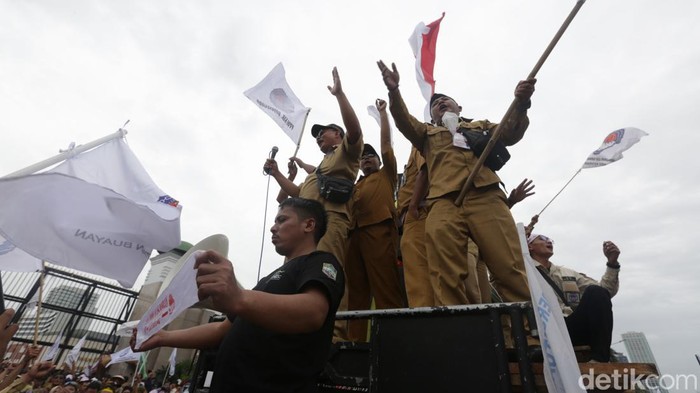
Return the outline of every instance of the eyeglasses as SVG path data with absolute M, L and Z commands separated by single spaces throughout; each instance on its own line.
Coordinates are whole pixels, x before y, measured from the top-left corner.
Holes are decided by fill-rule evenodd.
M 553 244 L 554 244 L 554 240 L 544 235 L 540 235 L 536 238 L 543 240 L 545 242 L 549 242 Z
M 368 153 L 370 154 L 366 154 L 362 156 L 361 155 L 361 160 L 370 159 L 378 156 L 376 154 Z

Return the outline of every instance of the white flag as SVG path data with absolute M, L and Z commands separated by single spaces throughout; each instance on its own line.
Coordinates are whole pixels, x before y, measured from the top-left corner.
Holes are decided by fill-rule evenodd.
M 416 60 L 415 65 L 417 81 L 422 94 L 428 103 L 424 111 L 425 121 L 430 122 L 431 118 L 429 102 L 435 91 L 434 67 L 436 55 L 436 46 L 440 23 L 446 14 L 443 12 L 441 17 L 427 25 L 422 22 L 418 24 L 409 38 L 409 42 Z
M 18 249 L 0 255 L 0 269 L 9 270 L 20 258 L 34 270 L 38 261 L 28 262 L 27 254 L 54 264 L 115 279 L 124 287 L 132 287 L 153 249 L 169 250 L 180 244 L 180 209 L 177 202 L 156 186 L 122 138 L 110 141 L 92 150 L 76 155 L 50 171 L 38 174 L 0 179 L 0 235 Z
M 381 119 L 380 114 L 377 108 L 373 105 L 370 105 L 367 107 L 368 113 L 371 117 L 375 119 L 378 125 L 381 126 Z
M 273 69 L 260 83 L 244 92 L 245 96 L 247 97 L 276 122 L 295 144 L 299 143 L 303 129 L 306 117 L 310 109 L 304 106 L 291 89 L 286 80 L 284 66 L 279 62 Z
M 69 367 L 73 367 L 73 366 L 76 362 L 78 359 L 80 351 L 85 342 L 87 335 L 86 333 L 86 335 L 82 337 L 79 341 L 69 353 L 66 357 L 65 362 L 68 366 Z
M 127 347 L 121 350 L 110 355 L 112 360 L 105 366 L 108 367 L 113 364 L 132 361 L 138 361 L 143 353 L 134 353 L 129 345 Z
M 176 356 L 177 348 L 173 348 L 173 350 L 171 353 L 169 360 L 169 375 L 172 376 L 175 374 L 176 362 Z
M 518 229 L 522 253 L 525 260 L 525 266 L 535 315 L 544 358 L 544 375 L 548 391 L 561 393 L 580 392 L 585 392 L 580 383 L 581 375 L 565 322 L 556 296 L 552 288 L 538 272 L 529 254 L 523 224 L 518 222 Z
M 60 349 L 60 343 L 62 340 L 62 335 L 59 335 L 56 340 L 54 344 L 45 352 L 44 353 L 41 359 L 42 362 L 46 361 L 50 361 L 54 360 Z
M 641 138 L 649 134 L 639 129 L 631 127 L 628 127 L 611 132 L 604 140 L 601 146 L 589 155 L 582 167 L 583 169 L 603 166 L 619 160 L 623 157 L 622 153 L 641 140 Z
M 173 320 L 183 311 L 199 301 L 197 293 L 196 278 L 197 271 L 194 266 L 197 256 L 205 251 L 196 251 L 190 255 L 177 274 L 172 280 L 168 286 L 158 297 L 155 302 L 151 305 L 137 325 L 137 332 L 135 348 L 140 348 L 145 341 L 166 326 Z

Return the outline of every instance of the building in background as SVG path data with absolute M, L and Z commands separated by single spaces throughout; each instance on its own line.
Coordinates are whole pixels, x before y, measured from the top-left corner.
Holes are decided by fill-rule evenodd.
M 660 375 L 661 375 L 661 370 L 655 359 L 653 352 L 643 332 L 628 332 L 621 335 L 628 355 L 629 361 L 633 363 L 649 363 L 655 365 Z M 658 381 L 655 377 L 646 379 L 649 392 L 667 393 L 668 391 L 658 385 Z

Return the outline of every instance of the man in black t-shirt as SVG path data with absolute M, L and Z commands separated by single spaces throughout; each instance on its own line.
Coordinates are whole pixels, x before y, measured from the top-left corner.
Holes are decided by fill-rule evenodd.
M 203 325 L 188 329 L 173 331 L 162 330 L 145 342 L 138 350 L 142 351 L 161 346 L 202 349 L 219 348 L 210 392 L 316 392 L 316 376 L 322 371 L 330 348 L 335 314 L 344 290 L 344 275 L 341 266 L 331 253 L 316 251 L 316 245 L 325 232 L 327 223 L 326 213 L 321 204 L 313 200 L 292 198 L 282 201 L 272 229 L 272 242 L 277 252 L 287 258 L 288 262 L 261 280 L 253 290 L 244 290 L 238 285 L 231 262 L 214 251 L 206 251 L 196 259 L 198 294 L 201 299 L 211 297 L 216 309 L 226 314 L 228 318 L 222 322 Z

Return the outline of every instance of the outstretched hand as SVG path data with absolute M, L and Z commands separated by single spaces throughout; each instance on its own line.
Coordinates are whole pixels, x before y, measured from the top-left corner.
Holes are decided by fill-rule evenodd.
M 327 86 L 327 87 L 329 91 L 332 95 L 336 96 L 343 93 L 342 86 L 337 69 L 337 67 L 334 67 L 332 71 L 333 81 L 333 86 Z
M 396 65 L 392 62 L 392 70 L 389 69 L 381 59 L 377 63 L 382 75 L 385 85 L 389 91 L 393 91 L 399 87 L 399 83 L 400 77 Z
M 528 180 L 526 177 L 516 188 L 514 188 L 511 192 L 508 198 L 508 203 L 511 208 L 516 204 L 520 202 L 530 196 L 534 194 L 533 190 L 535 186 L 532 180 Z

